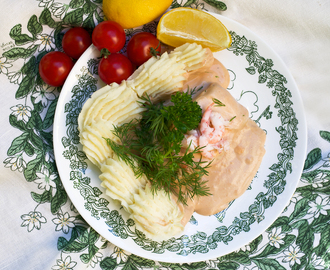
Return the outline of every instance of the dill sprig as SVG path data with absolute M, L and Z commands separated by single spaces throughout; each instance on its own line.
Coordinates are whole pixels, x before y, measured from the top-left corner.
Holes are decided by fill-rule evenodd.
M 156 193 L 159 189 L 163 189 L 169 194 L 173 193 L 178 196 L 178 201 L 186 204 L 188 199 L 192 199 L 196 196 L 205 196 L 210 195 L 206 182 L 202 180 L 202 176 L 207 175 L 211 162 L 207 162 L 194 158 L 195 154 L 200 153 L 202 148 L 198 147 L 192 151 L 182 151 L 182 142 L 185 133 L 198 127 L 202 117 L 202 110 L 197 102 L 193 101 L 191 95 L 194 91 L 186 93 L 178 92 L 171 97 L 172 106 L 166 106 L 162 103 L 153 104 L 148 96 L 143 96 L 141 104 L 147 109 L 143 112 L 141 121 L 134 120 L 120 126 L 114 126 L 113 134 L 121 140 L 119 144 L 109 139 L 106 139 L 108 144 L 112 149 L 116 155 L 132 168 L 136 176 L 146 175 L 152 185 L 152 192 Z
M 219 100 L 215 98 L 212 99 L 212 100 L 215 104 L 216 107 L 222 107 L 226 105 Z

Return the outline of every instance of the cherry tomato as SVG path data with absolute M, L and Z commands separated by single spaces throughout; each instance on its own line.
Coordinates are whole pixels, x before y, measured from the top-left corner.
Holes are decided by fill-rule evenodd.
M 153 34 L 146 32 L 142 32 L 133 36 L 128 43 L 127 48 L 127 55 L 130 60 L 135 64 L 138 66 L 142 64 L 152 57 L 153 56 L 153 52 L 152 52 L 154 49 L 154 54 L 156 53 L 160 54 L 161 50 L 160 42 Z
M 39 71 L 40 75 L 44 82 L 52 86 L 57 87 L 63 85 L 65 81 L 73 66 L 73 62 L 71 58 L 62 52 L 57 51 L 53 51 L 44 55 L 41 59 L 39 65 Z
M 103 81 L 107 84 L 111 84 L 111 83 L 115 82 L 119 84 L 122 80 L 126 80 L 133 72 L 133 66 L 129 59 L 125 56 L 121 54 L 117 53 L 114 53 L 102 58 L 99 64 L 98 69 L 98 73 L 102 81 Z
M 78 59 L 87 48 L 92 44 L 92 40 L 89 34 L 86 30 L 81 27 L 74 27 L 76 28 L 72 28 L 65 33 L 62 40 L 62 45 L 63 49 L 66 54 L 74 59 Z
M 124 46 L 126 41 L 126 37 L 124 29 L 117 23 L 113 21 L 103 21 L 94 28 L 92 35 L 92 41 L 94 45 L 97 49 L 101 51 L 101 49 L 105 48 L 107 49 L 112 53 L 114 53 L 120 51 Z

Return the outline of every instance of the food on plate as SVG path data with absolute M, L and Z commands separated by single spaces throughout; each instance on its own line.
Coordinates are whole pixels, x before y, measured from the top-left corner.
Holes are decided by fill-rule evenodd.
M 132 74 L 134 70 L 133 66 L 131 62 L 127 57 L 122 54 L 118 53 L 112 53 L 108 55 L 104 55 L 100 62 L 98 66 L 98 73 L 101 79 L 101 80 L 107 84 L 116 83 L 120 83 L 124 80 L 125 80 Z
M 158 58 L 153 57 L 143 64 L 127 79 L 120 84 L 114 83 L 98 90 L 86 101 L 78 118 L 78 128 L 80 132 L 80 141 L 88 159 L 100 169 L 101 184 L 106 190 L 106 194 L 121 204 L 135 222 L 137 228 L 154 240 L 164 240 L 181 233 L 194 212 L 204 215 L 212 215 L 226 208 L 229 202 L 243 194 L 250 184 L 259 167 L 264 154 L 265 132 L 261 129 L 249 118 L 247 109 L 238 103 L 226 89 L 229 83 L 229 74 L 225 67 L 214 58 L 210 50 L 194 43 L 182 45 L 169 53 L 165 52 Z M 130 152 L 120 152 L 127 141 L 142 142 L 135 139 L 142 138 L 146 141 L 152 134 L 145 136 L 138 134 L 139 127 L 133 125 L 141 119 L 140 126 L 145 125 L 145 115 L 156 114 L 150 124 L 154 124 L 151 132 L 155 133 L 162 121 L 168 121 L 168 115 L 175 111 L 176 115 L 186 109 L 195 108 L 195 103 L 198 108 L 191 113 L 182 114 L 183 118 L 178 117 L 177 123 L 171 122 L 163 127 L 169 131 L 165 133 L 166 143 L 173 143 L 167 148 L 163 146 L 153 149 L 147 141 L 146 148 L 137 148 L 131 143 Z M 143 151 L 149 151 L 148 162 L 162 165 L 167 164 L 174 170 L 175 164 L 180 174 L 189 176 L 199 169 L 200 172 L 196 187 L 179 185 L 177 181 L 187 180 L 182 178 L 174 178 L 173 185 L 168 189 L 165 183 L 155 191 L 155 176 L 141 168 L 140 159 L 136 158 Z M 199 119 L 195 125 L 186 125 L 187 119 Z M 168 163 L 166 159 L 182 159 L 181 163 Z M 160 153 L 161 148 L 168 149 L 171 155 Z M 202 187 L 204 193 L 190 192 Z M 180 138 L 179 145 L 176 139 L 169 139 L 168 135 Z M 168 176 L 168 172 L 161 170 L 164 176 Z M 131 129 L 136 133 L 128 133 Z M 189 167 L 190 163 L 197 166 Z M 155 119 L 164 119 L 157 122 Z M 141 128 L 140 131 L 147 132 Z
M 92 44 L 92 40 L 89 33 L 84 28 L 80 27 L 76 27 L 69 29 L 64 35 L 62 41 L 62 47 L 65 53 L 70 57 L 74 59 L 78 59 L 88 47 Z
M 100 178 L 102 181 L 102 185 L 106 190 L 106 194 L 110 197 L 114 199 L 119 201 L 126 211 L 130 212 L 129 207 L 130 205 L 134 204 L 134 195 L 138 194 L 139 190 L 144 188 L 148 181 L 146 176 L 136 177 L 130 166 L 123 162 L 118 157 L 114 156 L 114 158 L 107 158 L 105 162 L 101 165 L 100 169 L 102 173 L 100 174 Z
M 154 35 L 148 32 L 141 32 L 139 33 L 134 35 L 129 41 L 127 45 L 127 55 L 130 60 L 136 65 L 139 66 L 145 62 L 153 56 L 155 56 L 160 55 L 161 51 L 161 47 L 160 42 Z
M 134 194 L 134 203 L 129 206 L 131 213 L 130 217 L 134 220 L 137 228 L 153 239 L 158 240 L 168 239 L 182 232 L 184 228 L 184 224 L 182 222 L 184 216 L 182 210 L 178 206 L 175 198 L 169 198 L 168 194 L 163 191 L 165 190 L 160 190 L 156 193 L 152 192 L 151 185 L 148 181 L 145 187 L 139 189 L 137 194 Z
M 197 160 L 193 157 L 202 149 L 192 149 L 192 151 L 181 151 L 183 141 L 187 132 L 191 130 L 197 129 L 202 117 L 202 110 L 198 103 L 192 100 L 191 91 L 187 92 L 183 92 L 179 91 L 172 95 L 170 101 L 172 104 L 167 104 L 160 102 L 155 104 L 147 97 L 142 97 L 144 110 L 140 121 L 131 121 L 120 126 L 115 126 L 113 132 L 120 141 L 120 143 L 106 139 L 110 147 L 120 159 L 129 164 L 137 176 L 144 175 L 151 181 L 152 192 L 157 193 L 158 190 L 162 190 L 167 193 L 176 195 L 179 202 L 186 203 L 188 198 L 193 198 L 197 196 L 204 196 L 209 195 L 205 181 L 200 181 L 201 177 L 206 174 L 209 166 L 206 161 Z
M 103 49 L 107 49 L 110 53 L 115 53 L 119 51 L 124 47 L 126 40 L 126 35 L 124 30 L 121 25 L 116 22 L 112 21 L 104 21 L 100 23 L 94 28 L 92 35 L 92 42 L 95 47 L 100 51 Z
M 210 51 L 194 44 L 187 44 L 176 49 L 170 53 L 164 52 L 159 59 L 152 58 L 138 68 L 127 81 L 124 81 L 120 84 L 114 83 L 106 86 L 98 90 L 86 101 L 78 118 L 78 128 L 80 132 L 80 140 L 83 146 L 83 149 L 89 159 L 98 167 L 105 161 L 104 157 L 112 157 L 112 151 L 108 149 L 109 147 L 104 148 L 92 147 L 94 143 L 90 142 L 88 138 L 90 132 L 86 130 L 97 123 L 105 123 L 112 129 L 112 124 L 116 125 L 121 125 L 129 122 L 134 119 L 139 119 L 144 108 L 137 102 L 142 94 L 147 94 L 152 100 L 157 100 L 161 97 L 167 98 L 169 95 L 182 89 L 189 71 L 199 68 L 209 63 L 213 57 Z M 100 141 L 106 141 L 102 138 L 110 138 L 104 135 L 105 130 L 101 128 L 94 132 L 94 136 L 98 136 Z
M 87 100 L 83 107 L 78 119 L 78 128 L 80 132 L 80 141 L 83 146 L 83 150 L 86 154 L 89 160 L 99 168 L 107 159 L 113 157 L 113 151 L 107 144 L 105 138 L 111 138 L 115 136 L 112 134 L 113 125 L 121 125 L 141 116 L 143 109 L 137 102 L 138 97 L 134 91 L 129 86 L 128 88 L 125 80 L 119 85 L 114 82 L 111 86 L 107 85 L 95 92 L 90 99 Z
M 151 22 L 159 17 L 169 8 L 172 3 L 172 0 L 164 0 L 160 1 L 144 0 L 103 0 L 103 12 L 107 20 L 111 20 L 116 22 L 120 24 L 124 29 L 133 28 L 143 25 L 147 23 Z
M 202 180 L 207 182 L 211 196 L 201 196 L 187 205 L 193 205 L 194 211 L 202 215 L 212 215 L 226 208 L 230 202 L 243 194 L 247 189 L 260 166 L 263 157 L 265 153 L 264 147 L 266 136 L 265 132 L 251 119 L 248 117 L 249 113 L 247 109 L 236 101 L 230 93 L 218 83 L 211 83 L 205 91 L 201 91 L 195 99 L 201 107 L 203 111 L 203 118 L 197 132 L 196 141 L 198 141 L 200 146 L 206 146 L 201 152 L 202 156 L 208 159 L 212 159 L 212 165 L 208 171 L 208 175 L 203 176 Z M 203 123 L 204 117 L 207 122 Z M 192 136 L 196 135 L 192 131 Z
M 100 52 L 102 58 L 98 66 L 98 73 L 102 81 L 107 84 L 116 83 L 120 83 L 125 80 L 133 73 L 134 69 L 132 62 L 128 59 L 125 55 L 118 53 L 124 46 L 126 41 L 126 35 L 124 29 L 117 23 L 113 21 L 103 21 L 94 28 L 92 35 L 92 40 L 93 44 Z
M 231 36 L 226 27 L 217 19 L 210 14 L 200 10 L 189 8 L 179 7 L 181 8 L 176 8 L 169 11 L 162 16 L 158 24 L 157 31 L 157 38 L 162 42 L 173 47 L 177 47 L 187 43 L 192 43 L 194 42 L 203 46 L 204 47 L 209 48 L 214 52 L 230 47 L 231 43 Z
M 57 51 L 53 51 L 44 55 L 41 59 L 39 65 L 39 72 L 40 76 L 44 82 L 52 86 L 57 87 L 62 86 L 64 83 L 73 66 L 73 62 L 69 56 L 62 52 Z
M 137 69 L 127 81 L 130 86 L 136 92 L 138 96 L 142 96 L 146 93 L 153 101 L 168 98 L 171 94 L 181 90 L 188 75 L 188 72 L 198 69 L 207 64 L 214 59 L 210 50 L 204 49 L 196 44 L 186 44 L 175 49 L 169 53 L 165 52 L 158 58 L 153 57 Z

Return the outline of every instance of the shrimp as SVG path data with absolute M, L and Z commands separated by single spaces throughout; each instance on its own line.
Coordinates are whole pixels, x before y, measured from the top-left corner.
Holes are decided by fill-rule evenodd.
M 201 121 L 199 129 L 200 129 L 202 140 L 206 139 L 208 144 L 214 144 L 220 141 L 225 130 L 225 128 L 226 122 L 220 114 L 216 112 L 212 112 L 212 108 L 214 105 L 213 101 L 207 108 L 204 113 Z
M 219 113 L 211 111 L 215 103 L 211 103 L 206 109 L 204 113 L 199 127 L 201 135 L 199 138 L 199 146 L 204 147 L 201 152 L 202 156 L 206 157 L 206 158 L 210 159 L 214 158 L 216 154 L 222 152 L 224 143 L 223 135 L 225 131 L 225 127 L 228 123 Z
M 201 155 L 209 159 L 214 158 L 216 154 L 227 148 L 227 145 L 223 138 L 223 135 L 225 131 L 225 127 L 229 122 L 225 120 L 219 113 L 211 111 L 215 103 L 211 103 L 206 109 L 202 117 L 201 122 L 199 126 L 199 130 L 190 131 L 185 137 L 183 144 L 186 148 L 190 146 L 190 150 L 192 150 L 199 146 L 204 148 L 201 151 Z
M 200 135 L 199 131 L 194 129 L 187 132 L 188 133 L 184 135 L 184 138 L 182 142 L 182 147 L 187 148 L 189 148 L 190 151 L 193 151 L 198 145 L 198 139 Z

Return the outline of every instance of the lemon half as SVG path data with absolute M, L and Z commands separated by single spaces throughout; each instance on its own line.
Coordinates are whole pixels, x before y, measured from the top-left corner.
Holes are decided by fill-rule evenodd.
M 185 43 L 196 43 L 209 48 L 214 52 L 222 50 L 230 47 L 232 40 L 229 32 L 222 22 L 210 14 L 200 10 L 189 8 L 175 8 L 164 14 L 160 20 L 157 29 L 157 38 L 162 42 L 170 46 L 175 47 L 181 46 Z

